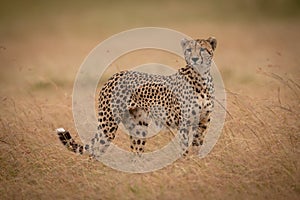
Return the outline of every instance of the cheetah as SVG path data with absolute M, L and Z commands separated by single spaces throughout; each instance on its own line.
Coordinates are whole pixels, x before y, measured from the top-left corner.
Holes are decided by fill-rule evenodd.
M 74 141 L 69 132 L 61 128 L 56 130 L 61 142 L 72 151 L 81 154 L 86 152 L 91 156 L 98 156 L 105 152 L 114 138 L 120 123 L 122 123 L 130 134 L 130 148 L 133 153 L 140 155 L 144 152 L 148 133 L 148 128 L 151 121 L 155 121 L 156 125 L 163 127 L 163 126 L 177 129 L 181 147 L 182 155 L 186 155 L 190 145 L 195 146 L 201 146 L 210 123 L 210 117 L 214 107 L 214 86 L 212 77 L 210 71 L 213 55 L 218 41 L 212 37 L 206 39 L 198 39 L 194 40 L 182 39 L 181 44 L 186 62 L 186 66 L 179 69 L 176 73 L 167 76 L 161 75 L 156 75 L 134 71 L 122 71 L 113 75 L 104 85 L 100 92 L 98 102 L 98 130 L 88 144 L 81 145 Z

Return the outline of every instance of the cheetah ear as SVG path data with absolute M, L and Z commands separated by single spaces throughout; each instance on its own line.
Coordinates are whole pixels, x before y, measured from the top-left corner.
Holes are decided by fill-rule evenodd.
M 217 41 L 214 37 L 210 37 L 205 41 L 208 41 L 212 47 L 213 50 L 215 50 L 217 45 Z
M 188 41 L 186 38 L 184 38 L 181 40 L 181 45 L 183 49 L 186 45 Z

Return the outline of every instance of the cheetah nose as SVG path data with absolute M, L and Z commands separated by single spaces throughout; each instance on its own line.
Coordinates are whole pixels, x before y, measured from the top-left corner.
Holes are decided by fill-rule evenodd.
M 194 57 L 192 59 L 193 62 L 197 62 L 199 59 L 200 58 Z

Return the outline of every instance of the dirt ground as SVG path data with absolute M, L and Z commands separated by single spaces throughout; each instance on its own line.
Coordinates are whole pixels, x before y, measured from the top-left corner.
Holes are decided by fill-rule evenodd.
M 300 19 L 298 13 L 300 6 L 297 1 L 239 1 L 231 0 L 226 3 L 219 1 L 204 2 L 196 1 L 187 2 L 162 0 L 149 2 L 137 1 L 124 2 L 94 1 L 72 1 L 45 3 L 30 0 L 26 3 L 0 1 L 0 18 L 0 199 L 243 199 L 300 199 L 300 173 L 299 169 L 300 147 Z M 66 127 L 78 140 L 72 114 L 72 90 L 77 71 L 88 53 L 99 43 L 114 34 L 133 28 L 148 26 L 171 28 L 196 38 L 216 37 L 218 41 L 214 59 L 222 75 L 227 94 L 227 115 L 225 124 L 219 140 L 209 155 L 202 159 L 192 155 L 179 159 L 171 165 L 154 172 L 142 174 L 131 174 L 117 171 L 85 156 L 77 156 L 65 149 L 60 143 L 54 131 L 57 127 Z M 153 50 L 145 50 L 132 53 L 119 59 L 110 66 L 106 78 L 114 72 L 148 62 L 158 62 L 171 65 L 177 68 L 184 64 L 183 60 L 167 53 Z

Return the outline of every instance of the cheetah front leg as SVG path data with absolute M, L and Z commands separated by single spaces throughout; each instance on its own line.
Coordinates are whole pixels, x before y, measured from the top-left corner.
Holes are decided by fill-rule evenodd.
M 203 145 L 205 136 L 206 136 L 207 130 L 210 123 L 210 116 L 205 117 L 204 119 L 200 120 L 198 125 L 197 129 L 193 135 L 193 140 L 192 145 L 195 146 L 199 146 Z

